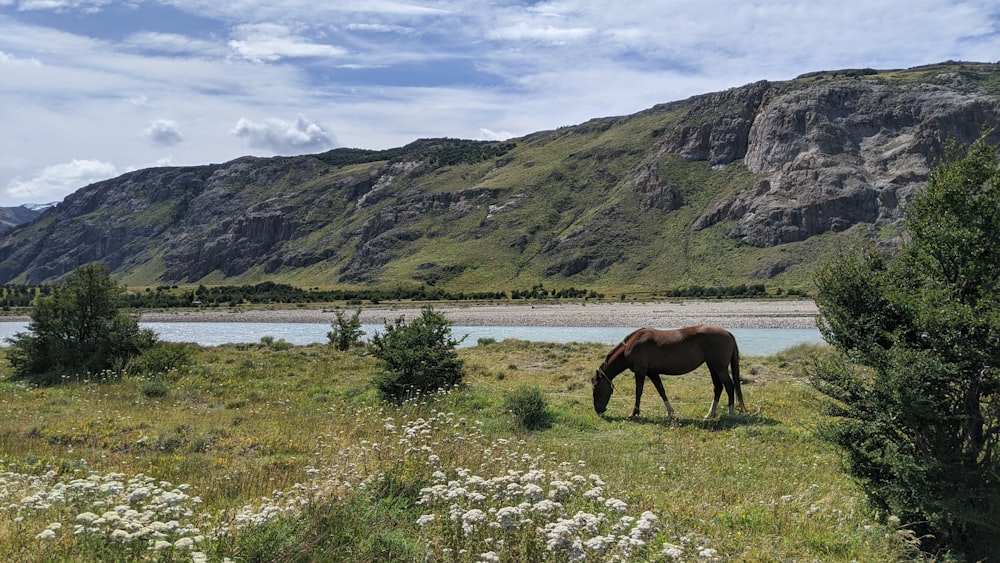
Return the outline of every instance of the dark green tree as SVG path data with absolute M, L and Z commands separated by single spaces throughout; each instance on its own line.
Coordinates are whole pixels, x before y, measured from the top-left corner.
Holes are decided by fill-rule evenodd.
M 827 429 L 830 437 L 846 451 L 849 467 L 879 509 L 897 516 L 924 539 L 924 547 L 972 559 L 1000 556 L 1000 271 L 1000 171 L 996 148 L 988 143 L 986 133 L 964 151 L 951 144 L 944 160 L 930 175 L 927 188 L 905 209 L 905 239 L 898 254 L 890 260 L 872 249 L 858 254 L 844 254 L 821 267 L 816 275 L 821 332 L 842 355 L 838 359 L 818 363 L 812 375 L 819 389 L 838 401 L 834 414 L 841 417 Z
M 7 340 L 10 345 L 7 356 L 13 368 L 15 378 L 26 379 L 41 385 L 51 385 L 66 379 L 77 379 L 113 373 L 118 376 L 129 359 L 156 344 L 155 334 L 149 330 L 140 329 L 137 316 L 121 308 L 126 290 L 111 278 L 108 269 L 95 263 L 82 266 L 67 276 L 64 283 L 53 287 L 50 294 L 38 297 L 35 301 L 27 331 L 18 333 Z
M 415 394 L 432 392 L 458 385 L 464 376 L 464 366 L 455 349 L 464 339 L 455 340 L 451 335 L 451 324 L 442 313 L 433 310 L 429 305 L 421 309 L 421 315 L 407 324 L 402 315 L 393 323 L 385 322 L 385 333 L 375 332 L 370 341 L 370 348 L 380 364 L 380 371 L 375 381 L 380 397 L 387 401 L 398 403 Z
M 360 319 L 361 309 L 359 306 L 350 317 L 343 311 L 339 308 L 335 310 L 335 320 L 331 324 L 332 329 L 327 335 L 330 342 L 334 347 L 341 351 L 345 351 L 360 342 L 364 333 Z

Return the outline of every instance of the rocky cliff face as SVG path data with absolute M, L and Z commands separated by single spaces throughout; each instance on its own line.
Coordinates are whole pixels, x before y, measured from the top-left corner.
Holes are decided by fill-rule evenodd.
M 899 221 L 902 207 L 924 184 L 933 161 L 941 157 L 947 138 L 968 142 L 986 127 L 1000 125 L 1000 107 L 995 96 L 958 91 L 946 85 L 921 83 L 906 85 L 881 83 L 868 75 L 864 80 L 844 81 L 822 76 L 810 84 L 798 85 L 760 83 L 702 100 L 686 119 L 697 120 L 707 114 L 702 108 L 729 107 L 725 115 L 701 124 L 694 135 L 689 125 L 667 139 L 663 148 L 693 159 L 705 159 L 714 165 L 725 165 L 741 158 L 748 169 L 765 177 L 752 187 L 710 207 L 695 223 L 695 228 L 705 228 L 726 219 L 737 221 L 729 234 L 756 246 L 770 246 L 799 241 L 827 231 L 842 231 L 860 223 L 878 225 Z M 953 74 L 941 73 L 942 82 L 953 82 Z
M 926 182 L 928 173 L 950 139 L 967 144 L 988 127 L 1000 126 L 1000 69 L 995 65 L 950 63 L 900 71 L 848 71 L 817 73 L 781 83 L 762 82 L 666 104 L 629 116 L 602 119 L 497 144 L 447 139 L 424 140 L 390 151 L 339 150 L 296 158 L 242 158 L 225 164 L 143 170 L 85 187 L 30 222 L 0 234 L 0 281 L 52 282 L 83 263 L 100 260 L 131 284 L 188 283 L 242 283 L 267 279 L 317 284 L 443 283 L 460 287 L 530 285 L 546 279 L 619 287 L 743 281 L 794 276 L 810 266 L 801 249 L 821 234 L 879 230 L 900 220 L 903 207 Z M 743 262 L 718 257 L 741 255 Z

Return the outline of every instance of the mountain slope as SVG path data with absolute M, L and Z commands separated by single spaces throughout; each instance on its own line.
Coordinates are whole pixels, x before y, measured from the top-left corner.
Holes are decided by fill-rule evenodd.
M 82 188 L 31 223 L 0 234 L 0 283 L 53 281 L 86 261 L 102 261 L 130 285 L 248 283 L 270 280 L 305 286 L 435 284 L 453 291 L 525 288 L 540 283 L 615 291 L 646 292 L 693 284 L 716 285 L 764 281 L 785 288 L 806 286 L 817 258 L 851 240 L 872 239 L 891 245 L 903 205 L 925 184 L 928 171 L 950 138 L 966 143 L 1000 120 L 1000 67 L 990 64 L 948 63 L 897 71 L 858 70 L 816 73 L 779 83 L 764 82 L 657 106 L 630 116 L 604 118 L 499 143 L 432 139 L 385 151 L 342 149 L 301 157 L 241 158 L 224 164 L 142 170 Z
M 0 207 L 0 231 L 2 231 L 31 221 L 37 217 L 42 211 L 23 205 L 15 207 Z

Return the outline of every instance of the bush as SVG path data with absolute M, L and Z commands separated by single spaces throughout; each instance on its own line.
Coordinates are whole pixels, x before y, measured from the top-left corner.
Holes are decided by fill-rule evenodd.
M 344 311 L 340 310 L 339 308 L 335 310 L 335 320 L 331 325 L 333 330 L 327 334 L 331 344 L 337 349 L 341 351 L 345 351 L 360 342 L 364 332 L 361 328 L 362 324 L 360 320 L 361 309 L 359 306 L 351 317 L 347 317 Z
M 128 368 L 129 375 L 143 377 L 162 376 L 169 373 L 178 371 L 190 365 L 191 359 L 190 344 L 171 342 L 157 342 L 154 346 L 144 351 L 130 362 Z
M 169 391 L 169 387 L 165 380 L 160 376 L 156 376 L 146 381 L 142 386 L 142 394 L 148 398 L 161 398 L 166 396 Z
M 973 561 L 1000 553 L 1000 387 L 1000 223 L 1000 171 L 995 148 L 986 144 L 984 135 L 961 157 L 952 146 L 948 160 L 932 172 L 925 192 L 917 196 L 906 210 L 905 226 L 909 236 L 892 261 L 872 249 L 858 255 L 846 254 L 822 266 L 816 274 L 822 334 L 843 356 L 815 364 L 812 375 L 819 389 L 834 399 L 835 420 L 825 432 L 846 451 L 848 465 L 877 507 L 911 525 L 928 550 L 949 551 Z
M 111 372 L 118 376 L 129 360 L 155 344 L 157 339 L 152 331 L 138 328 L 138 315 L 126 312 L 122 307 L 126 290 L 112 279 L 107 268 L 98 264 L 87 264 L 69 274 L 63 284 L 54 287 L 49 295 L 36 298 L 27 332 L 18 333 L 6 340 L 12 345 L 7 354 L 16 378 L 29 380 L 39 385 L 52 385 L 64 380 L 87 378 L 94 374 Z
M 521 386 L 507 394 L 504 403 L 504 408 L 513 415 L 520 427 L 529 430 L 537 430 L 551 427 L 551 415 L 548 410 L 543 392 L 539 388 L 532 386 Z
M 454 348 L 464 339 L 456 340 L 451 337 L 451 323 L 440 313 L 427 306 L 422 309 L 421 316 L 408 323 L 401 316 L 392 324 L 385 322 L 385 333 L 375 333 L 371 339 L 371 349 L 374 356 L 379 360 L 380 372 L 376 377 L 375 383 L 382 400 L 398 403 L 415 394 L 432 392 L 459 384 L 464 376 L 464 365 Z
M 285 351 L 291 349 L 293 345 L 282 338 L 276 339 L 272 336 L 266 335 L 261 337 L 260 342 L 260 346 L 277 351 Z

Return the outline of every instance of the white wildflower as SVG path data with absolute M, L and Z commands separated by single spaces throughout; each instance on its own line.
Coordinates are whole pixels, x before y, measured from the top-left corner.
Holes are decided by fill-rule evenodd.
M 522 514 L 522 510 L 520 508 L 507 506 L 499 509 L 496 513 L 496 522 L 502 529 L 509 530 L 516 528 L 519 520 Z
M 524 495 L 527 500 L 536 502 L 540 500 L 544 494 L 544 490 L 540 487 L 533 483 L 529 483 L 523 487 L 523 491 Z
M 679 560 L 683 557 L 684 553 L 683 547 L 667 542 L 663 546 L 661 553 L 664 556 L 674 560 Z
M 177 540 L 174 544 L 174 548 L 181 550 L 189 550 L 193 549 L 194 545 L 194 540 L 188 537 L 184 537 Z
M 87 525 L 92 523 L 100 517 L 92 512 L 84 512 L 76 516 L 76 522 Z
M 614 498 L 610 498 L 605 501 L 605 506 L 615 512 L 622 513 L 626 512 L 628 507 L 624 501 Z
M 615 536 L 611 535 L 604 536 L 596 536 L 585 541 L 584 546 L 588 549 L 602 555 L 607 552 L 609 547 L 615 544 L 616 540 Z
M 479 509 L 471 509 L 463 514 L 462 521 L 463 532 L 468 535 L 474 532 L 477 525 L 486 521 L 486 513 Z
M 548 499 L 544 499 L 537 502 L 531 507 L 534 511 L 544 515 L 552 515 L 561 511 L 563 507 L 560 503 Z

